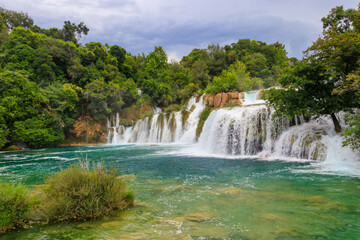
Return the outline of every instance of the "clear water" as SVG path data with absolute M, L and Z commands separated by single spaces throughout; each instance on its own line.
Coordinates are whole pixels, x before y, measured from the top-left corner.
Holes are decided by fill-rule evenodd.
M 22 182 L 30 187 L 43 183 L 46 176 L 80 160 L 101 161 L 110 166 L 119 166 L 124 174 L 136 175 L 136 179 L 128 180 L 136 194 L 137 206 L 109 217 L 93 222 L 61 224 L 54 224 L 13 231 L 0 236 L 0 239 L 360 239 L 360 178 L 333 173 L 321 174 L 317 167 L 309 162 L 291 162 L 272 160 L 225 158 L 213 158 L 181 154 L 184 147 L 170 145 L 157 147 L 134 145 L 115 146 L 105 145 L 34 150 L 0 154 L 0 181 Z

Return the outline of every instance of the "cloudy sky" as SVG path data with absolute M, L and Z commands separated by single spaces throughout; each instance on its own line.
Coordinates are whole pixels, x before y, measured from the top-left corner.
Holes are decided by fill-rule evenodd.
M 213 43 L 223 45 L 231 43 L 243 38 L 248 38 L 270 43 L 278 41 L 284 44 L 289 56 L 301 57 L 303 52 L 321 33 L 322 29 L 321 18 L 327 15 L 331 8 L 342 4 L 346 8 L 357 8 L 358 0 L 219 0 L 215 1 L 211 0 L 30 0 L 0 0 L 0 6 L 12 10 L 27 12 L 34 20 L 36 24 L 44 28 L 56 27 L 61 28 L 65 19 L 76 23 L 84 22 L 91 31 L 82 42 L 98 41 L 112 45 L 116 44 L 123 47 L 128 51 L 134 54 L 143 52 L 147 54 L 156 46 L 162 46 L 170 58 L 179 59 L 195 48 L 204 48 Z

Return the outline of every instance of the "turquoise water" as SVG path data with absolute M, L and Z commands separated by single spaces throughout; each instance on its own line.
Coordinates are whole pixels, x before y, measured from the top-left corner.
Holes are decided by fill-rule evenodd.
M 13 231 L 0 236 L 0 239 L 360 239 L 360 178 L 333 174 L 319 174 L 309 162 L 274 161 L 255 159 L 218 158 L 181 154 L 184 147 L 171 145 L 167 146 L 147 146 L 132 145 L 116 146 L 106 145 L 60 148 L 54 148 L 7 153 L 0 153 L 0 181 L 9 182 L 21 182 L 30 187 L 43 183 L 45 177 L 71 164 L 77 163 L 79 159 L 91 161 L 100 161 L 109 166 L 119 166 L 122 174 L 127 174 L 128 181 L 135 193 L 137 203 L 135 207 L 98 221 L 82 223 L 54 224 L 43 226 L 35 226 L 29 229 Z

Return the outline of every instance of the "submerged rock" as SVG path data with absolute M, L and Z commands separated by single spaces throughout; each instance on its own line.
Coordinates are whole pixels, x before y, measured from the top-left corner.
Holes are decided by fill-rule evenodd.
M 168 186 L 160 188 L 157 190 L 165 192 L 170 191 L 184 191 L 187 189 L 184 186 L 180 185 L 170 185 L 172 186 Z
M 184 218 L 189 221 L 198 222 L 202 222 L 212 220 L 214 219 L 216 215 L 215 213 L 205 212 L 203 213 L 196 213 L 192 214 L 184 215 Z
M 135 175 L 127 174 L 123 174 L 125 175 L 121 175 L 117 177 L 119 178 L 126 181 L 135 180 L 136 178 L 136 176 Z
M 101 224 L 101 227 L 107 229 L 112 228 L 116 228 L 122 225 L 124 223 L 121 221 L 110 221 L 112 222 L 108 222 Z
M 122 237 L 119 239 L 126 240 L 138 240 L 149 239 L 147 234 L 143 233 L 137 233 L 133 234 L 120 236 Z
M 228 187 L 230 188 L 225 188 L 220 191 L 221 194 L 230 195 L 238 195 L 243 194 L 249 192 L 240 188 L 232 187 Z
M 326 211 L 330 210 L 339 209 L 343 209 L 345 208 L 343 204 L 338 202 L 327 199 L 325 197 L 321 196 L 313 196 L 305 198 L 305 201 L 310 205 L 314 207 L 316 207 Z
M 91 223 L 85 222 L 83 223 L 79 224 L 75 227 L 77 228 L 82 229 L 88 229 L 95 228 L 95 225 Z

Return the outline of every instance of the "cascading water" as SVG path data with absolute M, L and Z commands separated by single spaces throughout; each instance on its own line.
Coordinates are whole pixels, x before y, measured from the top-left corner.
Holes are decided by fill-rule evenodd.
M 244 98 L 242 104 L 244 106 L 258 104 L 264 104 L 265 102 L 265 101 L 259 98 L 260 91 L 250 91 L 248 92 L 244 92 Z
M 245 92 L 242 107 L 224 108 L 214 110 L 205 122 L 198 142 L 193 145 L 199 152 L 222 155 L 255 156 L 270 158 L 289 158 L 330 161 L 330 152 L 337 148 L 337 154 L 344 154 L 358 159 L 350 149 L 341 147 L 341 137 L 335 133 L 331 119 L 327 117 L 323 117 L 306 122 L 300 116 L 290 120 L 284 117 L 274 117 L 274 110 L 267 107 L 263 100 L 259 100 L 259 92 Z M 201 112 L 205 109 L 204 96 L 192 97 L 189 101 L 186 110 L 170 113 L 164 113 L 158 108 L 154 108 L 154 115 L 138 121 L 133 127 L 118 126 L 118 114 L 112 118 L 115 126 L 110 126 L 108 121 L 109 132 L 108 143 L 116 144 L 129 142 L 134 143 L 196 143 L 196 130 Z M 334 141 L 335 137 L 340 140 Z
M 197 98 L 195 97 L 190 98 L 187 107 L 187 109 L 179 112 L 169 113 L 155 113 L 152 117 L 148 117 L 143 120 L 138 120 L 132 130 L 129 142 L 140 143 L 160 143 L 181 142 L 186 143 L 195 142 L 195 135 L 198 121 L 201 113 L 205 107 L 203 96 Z

